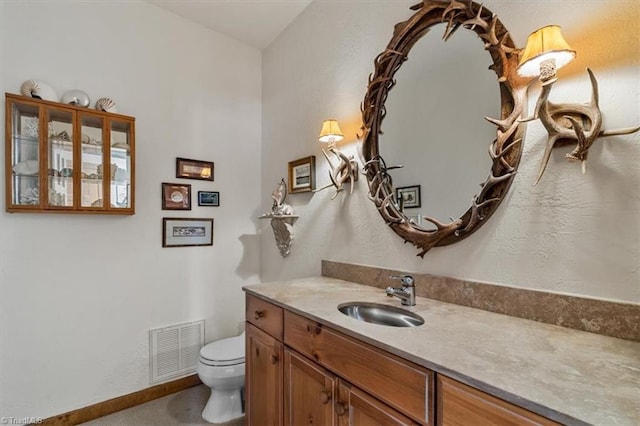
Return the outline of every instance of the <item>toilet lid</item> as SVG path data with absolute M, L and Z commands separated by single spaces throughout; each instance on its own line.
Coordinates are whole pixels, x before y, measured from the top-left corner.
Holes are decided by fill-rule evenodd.
M 245 341 L 244 336 L 240 336 L 222 339 L 208 344 L 201 348 L 200 352 L 200 356 L 203 360 L 207 360 L 213 362 L 222 362 L 235 361 L 244 362 L 245 350 Z

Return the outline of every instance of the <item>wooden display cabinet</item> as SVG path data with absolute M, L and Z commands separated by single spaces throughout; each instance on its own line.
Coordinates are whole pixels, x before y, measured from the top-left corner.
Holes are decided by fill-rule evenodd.
M 6 106 L 5 138 L 6 208 L 7 212 L 117 214 L 130 215 L 134 213 L 135 179 L 135 118 L 81 107 L 11 94 L 5 94 Z

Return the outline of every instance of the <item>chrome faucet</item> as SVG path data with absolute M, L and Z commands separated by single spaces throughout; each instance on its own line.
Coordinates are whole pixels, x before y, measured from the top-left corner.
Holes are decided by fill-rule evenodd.
M 409 275 L 390 276 L 391 279 L 400 280 L 402 287 L 398 288 L 388 287 L 386 289 L 386 294 L 390 297 L 395 296 L 401 298 L 401 304 L 407 306 L 415 306 L 415 281 L 413 277 Z

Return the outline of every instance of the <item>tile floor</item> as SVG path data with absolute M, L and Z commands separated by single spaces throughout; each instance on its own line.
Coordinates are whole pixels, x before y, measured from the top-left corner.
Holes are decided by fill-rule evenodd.
M 212 425 L 201 418 L 201 413 L 210 395 L 210 390 L 204 385 L 199 385 L 171 395 L 151 401 L 147 403 L 118 412 L 109 415 L 83 424 L 90 426 L 142 426 L 149 425 L 160 426 L 183 425 Z M 244 417 L 233 422 L 224 423 L 225 426 L 244 426 Z

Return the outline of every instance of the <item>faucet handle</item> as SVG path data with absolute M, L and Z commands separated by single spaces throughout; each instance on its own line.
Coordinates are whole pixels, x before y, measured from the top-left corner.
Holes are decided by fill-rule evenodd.
M 414 278 L 410 275 L 391 275 L 389 278 L 397 280 L 400 280 L 404 288 L 405 287 L 413 287 L 415 283 L 415 282 Z

